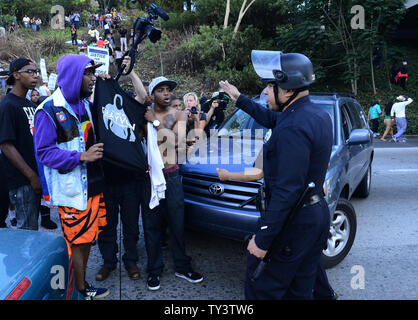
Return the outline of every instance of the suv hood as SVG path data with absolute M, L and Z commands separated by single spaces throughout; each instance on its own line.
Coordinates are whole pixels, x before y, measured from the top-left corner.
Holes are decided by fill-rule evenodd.
M 221 168 L 229 171 L 236 172 L 244 171 L 247 168 L 252 168 L 263 144 L 261 140 L 251 139 L 242 139 L 239 137 L 236 139 L 225 137 L 220 137 L 209 139 L 205 142 L 203 141 L 198 145 L 194 145 L 197 147 L 196 152 L 188 157 L 186 162 L 181 167 L 182 173 L 195 173 L 205 175 L 210 175 L 217 176 L 216 168 Z

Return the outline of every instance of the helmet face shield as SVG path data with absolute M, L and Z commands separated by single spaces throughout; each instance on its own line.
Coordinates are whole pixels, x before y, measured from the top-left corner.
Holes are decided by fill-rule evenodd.
M 251 58 L 254 69 L 257 74 L 263 81 L 268 82 L 275 81 L 275 76 L 272 71 L 282 70 L 281 63 L 281 59 L 282 51 L 272 51 L 256 50 L 252 50 L 251 54 Z

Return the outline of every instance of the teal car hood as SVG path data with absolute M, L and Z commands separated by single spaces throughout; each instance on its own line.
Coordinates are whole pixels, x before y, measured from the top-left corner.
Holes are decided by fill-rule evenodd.
M 53 254 L 61 255 L 66 248 L 65 241 L 62 236 L 55 234 L 44 232 L 13 229 L 0 229 L 0 298 L 4 299 L 7 295 L 25 276 L 32 280 L 31 276 L 35 270 L 39 270 L 38 268 L 42 265 L 44 257 Z M 45 270 L 46 274 L 51 270 Z

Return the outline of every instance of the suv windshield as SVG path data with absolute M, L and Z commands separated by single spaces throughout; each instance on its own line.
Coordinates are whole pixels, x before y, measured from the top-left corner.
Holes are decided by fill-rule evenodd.
M 256 135 L 257 130 L 263 130 L 263 138 L 268 130 L 259 124 L 251 117 L 241 109 L 238 109 L 227 119 L 219 129 L 218 136 L 240 136 L 245 129 L 251 129 L 251 136 L 254 137 L 259 135 Z M 335 133 L 334 104 L 328 104 L 316 103 L 328 112 L 332 120 L 333 126 L 333 140 L 335 145 Z

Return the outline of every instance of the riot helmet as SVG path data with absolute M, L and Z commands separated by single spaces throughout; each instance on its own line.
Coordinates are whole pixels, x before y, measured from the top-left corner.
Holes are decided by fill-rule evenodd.
M 302 91 L 306 90 L 310 84 L 314 82 L 315 78 L 313 71 L 313 66 L 310 60 L 305 55 L 297 53 L 288 53 L 284 54 L 280 51 L 273 51 L 253 50 L 251 55 L 253 66 L 256 72 L 265 83 L 272 83 L 273 85 L 276 103 L 279 107 L 280 112 L 285 107 Z M 287 90 L 295 90 L 294 94 L 284 103 L 280 103 L 278 100 L 278 87 Z

